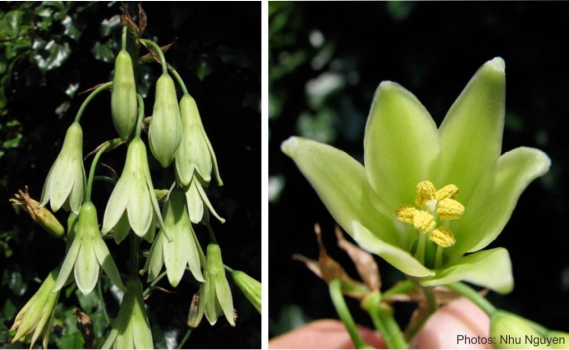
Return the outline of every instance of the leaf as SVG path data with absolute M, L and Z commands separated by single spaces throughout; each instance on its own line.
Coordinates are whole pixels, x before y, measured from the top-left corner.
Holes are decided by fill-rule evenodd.
M 112 41 L 108 41 L 104 44 L 99 43 L 101 42 L 97 42 L 93 47 L 91 51 L 92 52 L 94 57 L 98 60 L 109 63 L 113 62 L 115 58 L 115 56 L 111 48 L 112 44 Z

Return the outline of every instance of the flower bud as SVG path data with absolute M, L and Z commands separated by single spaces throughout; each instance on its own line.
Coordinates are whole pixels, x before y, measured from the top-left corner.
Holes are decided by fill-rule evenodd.
M 261 283 L 243 272 L 242 271 L 234 270 L 232 273 L 233 281 L 239 288 L 245 296 L 257 310 L 261 314 L 261 309 L 262 301 L 261 303 L 262 288 Z
M 53 322 L 56 304 L 59 296 L 59 292 L 53 292 L 54 287 L 59 273 L 59 268 L 50 272 L 50 273 L 34 296 L 28 301 L 17 315 L 10 331 L 17 330 L 16 334 L 13 339 L 12 343 L 23 337 L 29 337 L 31 334 L 31 344 L 30 348 L 32 348 L 39 336 L 42 335 L 42 345 L 46 350 Z
M 158 160 L 162 167 L 168 167 L 172 162 L 180 145 L 182 124 L 181 125 L 180 114 L 174 81 L 166 72 L 158 80 L 156 84 L 156 94 L 153 111 L 152 119 L 149 129 L 149 138 L 150 148 L 154 157 Z
M 78 213 L 82 203 L 86 185 L 86 179 L 83 161 L 83 154 L 82 150 L 83 138 L 82 128 L 78 122 L 74 122 L 68 129 L 63 144 L 62 149 L 51 168 L 46 179 L 42 193 L 40 207 L 45 206 L 49 200 L 53 212 L 56 212 L 63 206 L 65 210 L 71 210 L 75 213 Z
M 180 147 L 176 155 L 175 160 L 176 170 L 178 178 L 183 186 L 188 186 L 194 175 L 196 173 L 205 184 L 210 183 L 212 167 L 214 168 L 216 177 L 219 185 L 223 184 L 219 174 L 216 157 L 210 142 L 204 129 L 195 100 L 189 95 L 184 95 L 180 101 L 180 111 L 182 126 L 182 134 Z
M 15 194 L 15 198 L 10 200 L 14 205 L 18 205 L 31 216 L 31 218 L 43 228 L 51 235 L 56 238 L 62 238 L 65 232 L 65 230 L 54 215 L 45 207 L 39 208 L 38 209 L 39 203 L 30 197 L 28 192 L 28 188 L 26 185 L 25 192 L 20 189 L 18 194 Z
M 490 336 L 495 339 L 494 347 L 504 349 L 514 349 L 528 346 L 523 346 L 526 337 L 534 338 L 535 337 L 539 338 L 541 336 L 531 326 L 527 321 L 517 315 L 501 311 L 497 311 L 491 318 L 490 329 Z
M 117 56 L 115 62 L 115 68 L 113 82 L 113 87 L 111 99 L 112 118 L 115 128 L 123 141 L 127 141 L 135 128 L 137 116 L 137 105 L 136 86 L 133 68 L 132 60 L 128 52 L 123 48 Z

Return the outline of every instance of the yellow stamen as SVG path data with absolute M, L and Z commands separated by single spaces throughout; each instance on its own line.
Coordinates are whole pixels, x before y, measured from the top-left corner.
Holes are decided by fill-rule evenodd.
M 414 216 L 413 220 L 413 224 L 416 229 L 423 233 L 427 233 L 428 232 L 434 228 L 436 224 L 433 216 L 427 212 L 425 211 L 420 211 L 418 209 Z
M 440 201 L 444 199 L 455 199 L 458 197 L 459 191 L 458 187 L 453 184 L 449 184 L 436 192 L 436 197 L 438 201 Z
M 453 233 L 448 229 L 444 227 L 439 227 L 431 232 L 429 239 L 430 240 L 434 242 L 440 246 L 444 248 L 450 247 L 456 243 L 456 240 Z
M 414 218 L 415 214 L 419 211 L 417 209 L 410 205 L 402 205 L 396 208 L 396 216 L 398 220 L 407 223 L 413 224 L 414 222 Z
M 434 185 L 429 181 L 422 181 L 417 185 L 417 189 L 416 204 L 420 207 L 425 207 L 426 203 L 431 200 L 436 199 L 436 189 Z
M 465 208 L 462 204 L 455 200 L 450 198 L 446 198 L 438 202 L 437 211 L 438 216 L 442 220 L 455 220 L 461 217 L 464 213 Z

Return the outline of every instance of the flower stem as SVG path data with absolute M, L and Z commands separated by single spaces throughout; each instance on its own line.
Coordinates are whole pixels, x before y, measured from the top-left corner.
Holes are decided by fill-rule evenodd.
M 455 292 L 460 294 L 465 297 L 471 301 L 475 304 L 490 317 L 496 312 L 496 307 L 493 306 L 487 299 L 482 296 L 475 290 L 465 284 L 460 282 L 455 283 L 448 284 L 444 286 L 454 292 Z
M 104 301 L 104 297 L 102 291 L 102 280 L 99 280 L 97 284 L 97 291 L 99 300 L 104 317 L 107 324 L 107 325 L 110 324 L 110 320 L 106 309 L 106 305 Z
M 123 141 L 119 138 L 107 141 L 97 152 L 94 157 L 90 170 L 85 197 L 85 202 L 91 201 L 91 196 L 94 178 L 95 178 L 95 170 L 100 157 L 106 151 L 111 147 L 112 147 Z
M 150 46 L 155 50 L 159 57 L 161 62 L 163 74 L 167 74 L 168 70 L 167 65 L 164 54 L 163 53 L 159 46 L 154 42 L 150 40 L 146 39 L 138 39 L 139 41 L 144 43 Z
M 214 232 L 209 223 L 208 221 L 206 224 L 210 238 L 211 243 L 216 244 L 217 244 Z
M 128 29 L 126 25 L 122 28 L 121 48 L 122 50 L 126 50 L 127 38 L 127 29 Z
M 94 176 L 94 180 L 97 181 L 101 181 L 113 184 L 116 184 L 117 182 L 116 180 L 110 177 L 106 176 Z
M 370 346 L 365 343 L 358 331 L 355 323 L 352 317 L 342 294 L 341 289 L 341 280 L 335 279 L 330 282 L 329 286 L 329 290 L 332 301 L 340 318 L 344 324 L 354 344 L 355 348 L 361 349 L 364 348 L 370 348 Z
M 188 329 L 185 334 L 182 340 L 178 345 L 177 349 L 182 349 L 185 343 L 190 336 L 192 332 L 193 328 L 188 328 Z
M 173 69 L 169 69 L 170 72 L 174 77 L 178 83 L 184 95 L 189 95 L 189 93 L 187 89 L 185 84 L 177 71 Z
M 417 250 L 415 254 L 415 258 L 422 264 L 424 264 L 425 249 L 426 241 L 426 234 L 420 233 L 419 234 L 419 240 Z
M 139 109 L 139 114 L 138 112 L 136 131 L 135 137 L 140 138 L 141 134 L 142 122 L 142 120 L 144 116 L 144 101 L 141 95 L 137 93 L 137 98 Z
M 412 281 L 408 280 L 404 281 L 402 281 L 396 284 L 392 287 L 383 293 L 382 294 L 382 298 L 385 299 L 400 294 L 405 294 L 417 288 L 417 287 Z
M 108 82 L 103 84 L 102 84 L 91 93 L 85 100 L 81 106 L 75 118 L 75 122 L 80 122 L 80 120 L 84 111 L 87 106 L 95 96 L 96 96 L 102 91 L 108 89 L 112 86 L 113 82 Z
M 130 236 L 131 237 L 130 241 L 131 257 L 131 267 L 130 269 L 131 273 L 131 277 L 134 277 L 138 275 L 139 248 L 140 246 L 140 239 L 137 235 L 132 232 Z
M 405 340 L 397 323 L 394 318 L 392 309 L 380 303 L 381 297 L 380 292 L 375 292 L 364 299 L 362 303 L 363 309 L 367 311 L 371 318 L 376 328 L 381 334 L 384 341 L 388 348 L 392 349 L 395 348 L 407 348 L 408 345 Z
M 160 274 L 159 274 L 155 280 L 151 282 L 149 286 L 145 289 L 143 293 L 143 297 L 145 297 L 149 294 L 153 287 L 155 287 L 160 281 L 162 279 L 167 275 L 167 271 L 165 271 Z

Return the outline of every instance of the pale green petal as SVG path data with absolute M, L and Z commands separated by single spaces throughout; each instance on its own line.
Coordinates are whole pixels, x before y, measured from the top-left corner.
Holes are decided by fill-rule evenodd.
M 83 240 L 81 249 L 78 255 L 75 267 L 75 280 L 78 287 L 84 295 L 89 294 L 95 287 L 99 277 L 99 265 L 97 261 L 93 247 L 93 238 L 84 236 L 86 235 L 81 233 L 82 237 L 76 237 Z
M 505 105 L 505 64 L 501 58 L 495 58 L 485 64 L 479 69 L 450 109 L 440 128 L 440 138 L 442 153 L 441 183 L 434 185 L 442 186 L 453 183 L 461 190 L 459 200 L 467 202 L 477 182 L 494 163 L 500 154 L 504 121 Z
M 133 307 L 131 320 L 132 324 L 132 333 L 134 341 L 134 347 L 137 349 L 153 349 L 153 341 L 149 323 L 143 299 L 142 289 L 142 285 L 139 279 L 135 278 L 135 283 L 130 283 L 129 287 L 134 289 L 128 291 L 134 294 L 135 298 Z
M 405 250 L 385 242 L 373 234 L 359 223 L 355 221 L 351 223 L 352 238 L 359 244 L 361 248 L 367 251 L 378 255 L 395 267 L 407 275 L 419 277 L 431 276 L 435 274 L 435 273 L 424 266 Z
M 488 196 L 476 193 L 466 207 L 464 217 L 458 223 L 456 230 L 465 233 L 457 239 L 456 250 L 463 252 L 471 252 L 479 250 L 485 247 L 499 235 L 508 221 L 520 196 L 527 186 L 535 179 L 543 175 L 548 171 L 551 161 L 546 154 L 536 149 L 524 147 L 520 147 L 506 153 L 499 158 L 493 180 L 493 186 Z
M 82 204 L 84 197 L 84 193 L 86 186 L 86 179 L 85 170 L 81 159 L 79 159 L 77 164 L 77 168 L 75 172 L 75 178 L 72 189 L 69 196 L 69 205 L 71 209 L 74 213 L 78 214 Z
M 223 186 L 223 182 L 220 176 L 220 174 L 217 161 L 216 156 L 210 141 L 207 135 L 204 130 L 202 130 L 203 136 L 206 142 L 211 155 L 211 157 L 213 161 L 213 168 L 216 179 L 219 186 Z
M 53 212 L 57 212 L 64 204 L 68 198 L 78 176 L 77 175 L 78 168 L 72 165 L 69 161 L 71 159 L 67 158 L 58 158 L 54 166 L 54 170 L 50 178 L 50 197 L 51 195 L 50 205 Z
M 235 327 L 234 317 L 233 302 L 231 291 L 226 277 L 223 269 L 216 277 L 216 284 L 215 282 L 217 298 L 221 308 L 229 324 Z
M 378 201 L 369 185 L 364 168 L 361 164 L 344 152 L 330 146 L 313 141 L 293 136 L 283 143 L 281 147 L 284 153 L 293 159 L 301 171 L 311 184 L 333 217 L 353 237 L 352 222 L 358 222 L 389 244 L 402 245 L 400 236 L 392 234 L 388 228 L 392 227 L 391 222 L 386 215 L 394 217 L 395 207 L 391 213 L 386 209 L 383 214 L 378 211 L 380 207 L 373 204 Z
M 197 179 L 194 179 L 193 183 L 197 184 L 195 185 L 203 202 L 209 210 L 209 212 L 213 214 L 221 223 L 225 223 L 225 219 L 219 216 L 220 215 L 216 212 L 208 198 L 202 186 Z
M 142 175 L 137 175 L 137 179 L 132 182 L 132 193 L 129 193 L 130 198 L 127 207 L 127 211 L 130 225 L 133 231 L 140 237 L 144 236 L 148 230 L 152 220 L 152 208 L 150 194 L 154 195 L 154 190 L 150 193 L 144 178 L 142 178 Z
M 82 243 L 82 239 L 75 237 L 72 243 L 62 264 L 58 278 L 55 286 L 53 291 L 58 291 L 65 285 L 76 262 Z
M 216 296 L 215 276 L 207 270 L 205 272 L 205 277 L 206 281 L 202 288 L 204 288 L 203 296 L 200 295 L 200 304 L 202 304 L 202 297 L 203 299 L 204 311 L 207 319 L 210 325 L 214 325 L 216 322 L 219 315 L 216 306 L 219 306 Z
M 189 267 L 195 279 L 201 282 L 205 281 L 201 271 L 200 256 L 196 244 L 200 244 L 195 236 L 195 233 L 193 229 L 190 224 L 189 234 L 187 231 L 186 234 L 188 241 L 189 249 L 187 253 L 187 258 Z
M 51 176 L 53 172 L 54 167 L 55 163 L 50 169 L 46 178 L 42 191 L 40 203 L 38 207 L 40 208 L 43 207 L 49 202 L 51 193 Z
M 128 216 L 126 212 L 123 212 L 123 214 L 119 220 L 116 224 L 114 228 L 114 239 L 116 243 L 116 244 L 120 244 L 126 237 L 130 229 L 130 225 L 128 220 Z
M 372 187 L 389 209 L 394 211 L 398 205 L 414 203 L 416 187 L 419 182 L 429 179 L 433 165 L 439 154 L 439 144 L 437 128 L 429 113 L 414 95 L 396 83 L 387 81 L 381 83 L 376 92 L 366 127 L 364 142 L 364 158 L 367 176 Z
M 189 217 L 191 221 L 196 224 L 200 223 L 202 219 L 204 211 L 204 205 L 198 190 L 196 183 L 195 178 L 194 179 L 186 192 L 186 197 Z
M 152 212 L 151 215 L 152 219 L 149 227 L 147 232 L 146 233 L 142 238 L 148 242 L 151 243 L 153 242 L 156 234 L 156 216 L 154 212 Z
M 125 211 L 129 200 L 129 196 L 132 191 L 132 187 L 129 178 L 123 174 L 117 183 L 108 201 L 104 215 L 102 228 L 101 230 L 103 234 L 107 234 L 118 222 Z
M 174 189 L 170 194 L 165 213 L 165 221 L 172 236 L 172 242 L 167 241 L 163 242 L 164 262 L 167 271 L 167 275 L 171 285 L 175 288 L 179 283 L 187 265 L 187 259 L 186 255 L 189 254 L 190 247 L 187 237 L 188 233 L 189 219 L 185 213 L 185 207 L 175 198 L 179 193 L 184 201 L 183 194 Z
M 116 339 L 118 334 L 118 330 L 114 327 L 113 327 L 110 332 L 105 342 L 102 347 L 102 349 L 110 349 L 113 345 Z M 111 324 L 115 324 L 113 320 Z
M 478 252 L 464 257 L 453 263 L 446 266 L 442 269 L 437 271 L 436 276 L 420 280 L 423 286 L 431 286 L 442 285 L 459 281 L 466 281 L 480 286 L 489 288 L 502 294 L 510 293 L 513 288 L 513 278 L 510 258 L 507 250 L 503 248 L 497 248 Z
M 165 238 L 161 229 L 151 247 L 143 272 L 148 271 L 148 277 L 147 281 L 153 281 L 159 275 L 161 270 L 164 263 L 163 246 Z
M 107 246 L 101 237 L 98 234 L 93 241 L 93 248 L 98 262 L 112 282 L 122 291 L 126 291 L 126 288 L 122 282 L 118 269 L 113 259 Z

